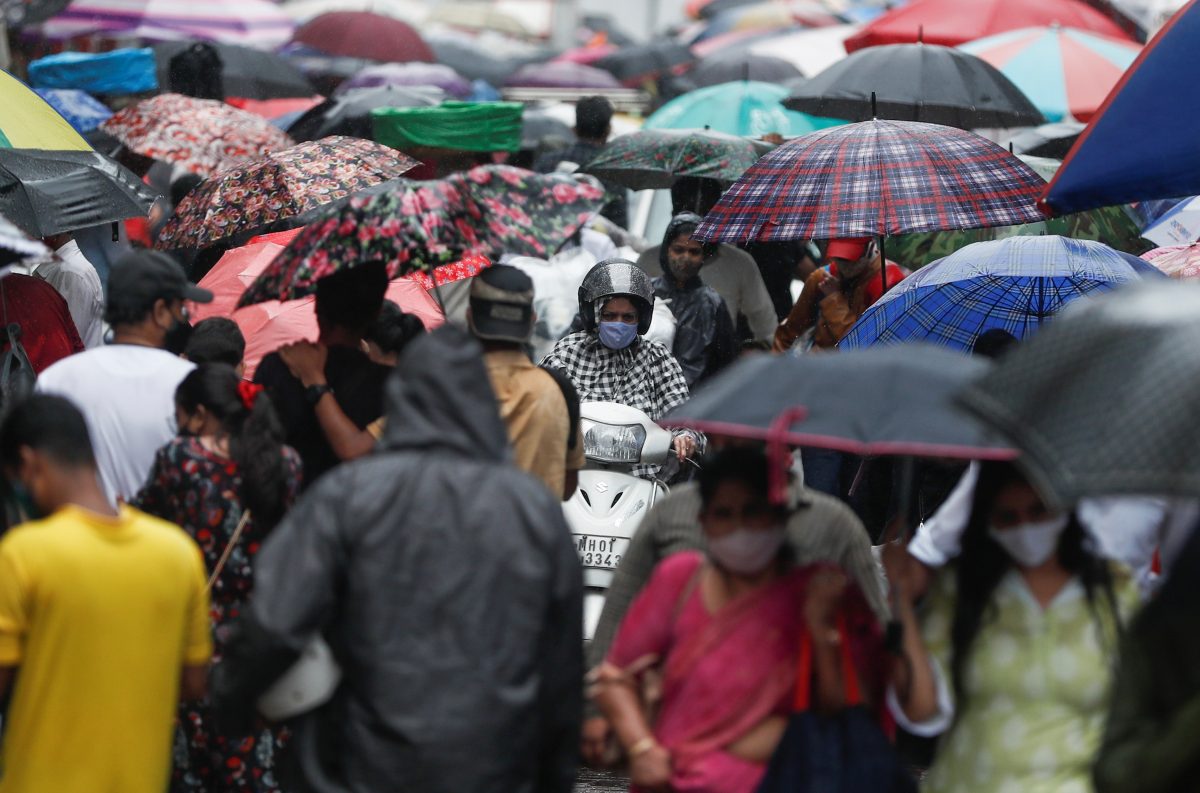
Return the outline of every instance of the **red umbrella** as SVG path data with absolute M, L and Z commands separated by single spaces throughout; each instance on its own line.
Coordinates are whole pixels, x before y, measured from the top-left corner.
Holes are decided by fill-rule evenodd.
M 1079 0 L 915 0 L 910 3 L 878 17 L 845 42 L 846 51 L 853 52 L 862 48 L 878 45 L 919 42 L 954 46 L 1009 30 L 1035 26 L 1061 25 L 1126 40 L 1132 40 L 1128 33 L 1109 17 Z
M 293 40 L 331 55 L 367 59 L 384 62 L 437 62 L 434 53 L 413 27 L 397 19 L 369 12 L 347 11 L 325 13 L 311 19 L 295 32 Z
M 271 301 L 235 310 L 237 301 L 244 290 L 283 249 L 299 229 L 256 238 L 246 246 L 229 251 L 200 282 L 214 293 L 214 300 L 210 304 L 190 306 L 193 322 L 216 316 L 232 318 L 240 327 L 246 339 L 246 378 L 250 379 L 262 358 L 287 343 L 304 340 L 316 340 L 318 333 L 315 312 L 315 297 L 311 296 L 287 302 Z M 406 277 L 390 282 L 386 298 L 398 304 L 403 311 L 417 315 L 429 330 L 444 323 L 442 311 L 420 282 Z

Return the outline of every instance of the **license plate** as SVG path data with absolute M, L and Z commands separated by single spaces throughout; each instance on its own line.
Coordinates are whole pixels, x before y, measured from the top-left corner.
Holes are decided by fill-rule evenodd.
M 589 568 L 614 570 L 619 564 L 627 549 L 630 542 L 628 538 L 598 535 L 574 534 L 576 548 L 583 566 Z

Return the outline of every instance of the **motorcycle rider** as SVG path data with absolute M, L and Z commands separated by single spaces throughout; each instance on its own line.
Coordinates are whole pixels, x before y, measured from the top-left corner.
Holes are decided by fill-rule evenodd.
M 587 273 L 578 291 L 580 316 L 584 329 L 564 336 L 542 362 L 543 367 L 561 369 L 574 384 L 582 402 L 611 401 L 641 410 L 655 422 L 688 399 L 690 392 L 681 367 L 671 352 L 658 342 L 643 338 L 651 324 L 655 295 L 649 276 L 632 262 L 622 259 L 610 259 L 599 263 Z M 673 430 L 675 452 L 681 461 L 703 452 L 703 436 L 691 430 Z

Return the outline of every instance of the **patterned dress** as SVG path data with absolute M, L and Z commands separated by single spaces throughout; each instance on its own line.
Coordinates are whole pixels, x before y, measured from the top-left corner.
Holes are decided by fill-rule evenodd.
M 214 569 L 243 513 L 238 494 L 241 482 L 235 463 L 204 448 L 197 438 L 177 438 L 159 450 L 148 480 L 133 504 L 143 511 L 180 525 L 194 538 L 204 554 L 207 570 Z M 265 728 L 253 735 L 229 736 L 217 733 L 211 724 L 206 701 L 181 705 L 173 753 L 172 791 L 275 793 L 279 788 L 275 775 L 275 755 L 287 742 L 286 730 Z M 253 587 L 253 560 L 265 536 L 250 519 L 211 593 L 211 619 L 214 643 L 213 664 L 220 663 L 231 622 L 238 617 Z M 289 447 L 283 447 L 286 466 L 286 505 L 295 502 L 301 480 L 300 456 Z

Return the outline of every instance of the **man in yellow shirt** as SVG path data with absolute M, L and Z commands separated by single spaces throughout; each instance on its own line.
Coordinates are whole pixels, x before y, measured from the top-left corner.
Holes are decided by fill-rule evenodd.
M 100 485 L 84 416 L 66 398 L 38 394 L 14 406 L 0 429 L 0 458 L 12 489 L 31 512 L 49 516 L 13 527 L 0 540 L 0 697 L 16 679 L 0 752 L 0 793 L 163 793 L 168 783 L 175 715 L 178 699 L 203 697 L 211 646 L 204 564 L 199 549 L 181 529 L 125 506 L 112 509 Z

